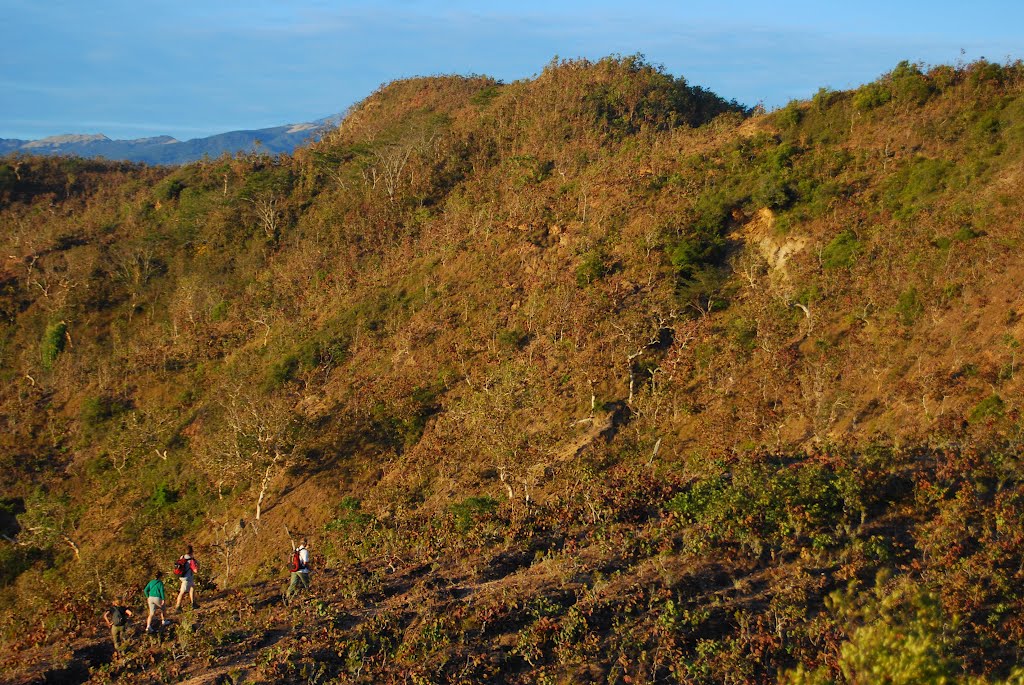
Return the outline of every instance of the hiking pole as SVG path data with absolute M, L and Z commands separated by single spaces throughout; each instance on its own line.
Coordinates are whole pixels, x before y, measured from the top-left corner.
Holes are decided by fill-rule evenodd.
M 288 525 L 284 525 L 284 528 L 287 535 L 291 544 L 293 551 L 295 551 L 296 547 L 294 541 L 290 532 L 287 526 Z

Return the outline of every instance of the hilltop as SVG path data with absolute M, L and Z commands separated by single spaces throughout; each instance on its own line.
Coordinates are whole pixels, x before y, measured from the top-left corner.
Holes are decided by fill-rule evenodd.
M 176 169 L 24 156 L 0 163 L 0 347 L 3 505 L 0 574 L 5 670 L 19 683 L 44 675 L 96 682 L 278 682 L 867 682 L 877 672 L 908 682 L 946 676 L 994 683 L 1013 677 L 1023 633 L 1021 592 L 1024 490 L 1020 473 L 1021 175 L 1024 164 L 1024 66 L 987 63 L 931 68 L 905 63 L 857 91 L 827 91 L 770 113 L 751 111 L 632 57 L 552 62 L 534 79 L 505 84 L 485 77 L 436 77 L 388 83 L 354 108 L 335 130 L 291 155 L 236 154 Z M 167 568 L 187 540 L 205 560 L 200 593 L 215 601 L 176 620 L 172 640 L 108 665 L 94 627 L 110 594 L 143 586 L 152 567 Z M 316 589 L 305 605 L 287 610 L 277 600 L 289 546 L 287 530 L 313 539 Z

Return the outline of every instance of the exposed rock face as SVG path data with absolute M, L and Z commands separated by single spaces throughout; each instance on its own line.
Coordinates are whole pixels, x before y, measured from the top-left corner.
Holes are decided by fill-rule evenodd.
M 777 283 L 788 281 L 789 275 L 786 266 L 788 261 L 797 253 L 803 250 L 808 245 L 807 237 L 779 235 L 775 233 L 775 216 L 771 209 L 762 207 L 746 225 L 743 230 L 743 235 L 747 243 L 764 259 L 768 266 L 772 277 Z

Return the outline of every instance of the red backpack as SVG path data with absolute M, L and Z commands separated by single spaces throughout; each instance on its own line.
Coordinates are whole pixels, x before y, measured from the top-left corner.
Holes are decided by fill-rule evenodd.
M 181 577 L 183 577 L 187 575 L 190 569 L 190 565 L 189 560 L 186 560 L 182 555 L 175 563 L 173 571 L 174 575 Z
M 288 567 L 291 572 L 298 572 L 302 568 L 302 564 L 300 555 L 299 550 L 296 549 L 293 553 L 291 561 Z

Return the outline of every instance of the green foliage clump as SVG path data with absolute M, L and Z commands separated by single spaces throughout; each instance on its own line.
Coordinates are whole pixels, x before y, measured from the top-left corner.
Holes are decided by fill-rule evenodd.
M 37 562 L 48 559 L 48 555 L 42 550 L 32 547 L 9 544 L 5 542 L 0 548 L 0 588 L 4 588 L 15 582 L 20 575 L 34 566 Z
M 513 162 L 519 169 L 519 175 L 518 182 L 522 185 L 541 183 L 550 177 L 554 170 L 555 166 L 554 161 L 546 159 L 540 159 L 531 155 L 524 155 L 511 158 Z
M 264 388 L 269 391 L 273 390 L 295 379 L 295 377 L 300 367 L 300 362 L 299 357 L 295 354 L 291 353 L 285 355 L 271 364 L 266 377 Z
M 1005 410 L 1005 402 L 999 395 L 994 394 L 987 397 L 977 404 L 971 412 L 968 419 L 972 422 L 981 421 L 991 417 L 997 417 L 1002 416 Z
M 470 98 L 470 102 L 474 105 L 481 108 L 485 108 L 490 105 L 493 100 L 500 94 L 500 87 L 497 85 L 492 85 L 484 88 L 479 91 Z
M 889 102 L 892 98 L 892 94 L 889 88 L 885 84 L 878 82 L 874 82 L 865 85 L 857 89 L 854 94 L 852 102 L 855 108 L 860 111 L 865 112 L 882 106 Z
M 919 66 L 904 60 L 899 63 L 889 76 L 892 86 L 893 97 L 898 101 L 919 106 L 925 103 L 931 96 L 935 90 L 929 79 L 921 70 Z
M 785 209 L 791 204 L 794 198 L 793 190 L 783 177 L 777 174 L 769 174 L 762 177 L 758 186 L 750 198 L 756 206 L 777 210 Z
M 44 369 L 51 370 L 57 359 L 64 350 L 66 345 L 68 327 L 64 321 L 49 324 L 44 333 L 40 345 L 40 350 L 41 362 Z
M 460 502 L 451 505 L 450 510 L 455 520 L 456 528 L 461 532 L 466 532 L 472 527 L 476 519 L 486 515 L 492 514 L 497 510 L 499 502 L 490 496 L 470 496 Z
M 226 300 L 222 300 L 212 307 L 210 311 L 210 319 L 215 322 L 217 322 L 225 320 L 229 311 L 229 304 Z
M 129 405 L 122 400 L 105 395 L 88 397 L 82 402 L 79 417 L 86 428 L 95 428 L 109 420 L 123 413 L 129 409 Z
M 839 100 L 842 94 L 828 87 L 821 87 L 814 95 L 811 102 L 812 108 L 821 113 L 823 113 Z
M 332 531 L 346 531 L 357 532 L 373 522 L 373 516 L 361 510 L 363 504 L 359 498 L 352 496 L 344 496 L 338 505 L 338 515 L 326 525 L 326 529 Z
M 883 682 L 895 684 L 940 683 L 952 682 L 962 668 L 952 656 L 955 647 L 957 618 L 945 615 L 937 598 L 924 591 L 914 591 L 908 588 L 891 593 L 860 610 L 862 625 L 853 631 L 849 641 L 842 646 L 840 668 L 847 682 Z
M 161 482 L 155 487 L 153 492 L 149 499 L 149 503 L 153 508 L 162 509 L 177 502 L 180 498 L 180 494 L 178 490 L 169 485 L 165 482 Z
M 371 440 L 400 452 L 413 446 L 420 440 L 430 417 L 440 411 L 439 399 L 443 389 L 442 384 L 429 384 L 414 389 L 404 401 L 393 403 L 378 402 L 370 410 L 370 424 L 367 435 Z
M 840 233 L 822 250 L 821 261 L 823 268 L 831 270 L 851 267 L 862 250 L 862 246 L 855 232 L 849 228 Z
M 578 286 L 583 287 L 595 282 L 604 277 L 610 270 L 607 256 L 603 250 L 599 248 L 595 248 L 587 251 L 581 257 L 580 262 L 576 269 L 576 281 Z
M 790 102 L 784 107 L 775 113 L 775 120 L 779 126 L 785 129 L 794 129 L 799 126 L 803 118 L 800 102 L 795 100 Z
M 860 501 L 859 486 L 850 474 L 840 474 L 822 465 L 808 464 L 790 468 L 782 464 L 760 463 L 745 463 L 736 466 L 732 471 L 695 482 L 673 497 L 666 505 L 667 510 L 692 527 L 696 549 L 701 550 L 711 544 L 726 543 L 748 547 L 758 554 L 765 546 L 785 550 L 802 537 L 824 546 L 832 545 L 839 524 L 859 511 Z
M 899 319 L 904 325 L 909 326 L 913 324 L 924 311 L 924 306 L 915 287 L 911 287 L 900 294 L 897 302 L 896 309 Z
M 0 193 L 5 193 L 13 191 L 17 183 L 17 175 L 13 167 L 8 164 L 2 164 L 0 167 Z
M 171 177 L 158 184 L 154 189 L 154 194 L 157 200 L 161 202 L 167 202 L 177 200 L 186 187 L 186 183 L 180 178 L 176 177 Z
M 529 333 L 516 329 L 514 330 L 504 330 L 499 332 L 496 337 L 498 344 L 502 347 L 511 350 L 516 350 L 520 349 L 528 343 L 530 338 Z
M 899 217 L 905 219 L 909 218 L 926 206 L 939 192 L 947 187 L 950 175 L 954 168 L 953 163 L 945 160 L 919 157 L 915 161 L 901 169 L 886 185 L 883 197 L 884 204 Z
M 745 352 L 751 352 L 755 347 L 757 343 L 757 322 L 753 320 L 743 317 L 736 317 L 729 321 L 727 325 L 727 331 L 731 340 L 736 344 L 739 349 Z

